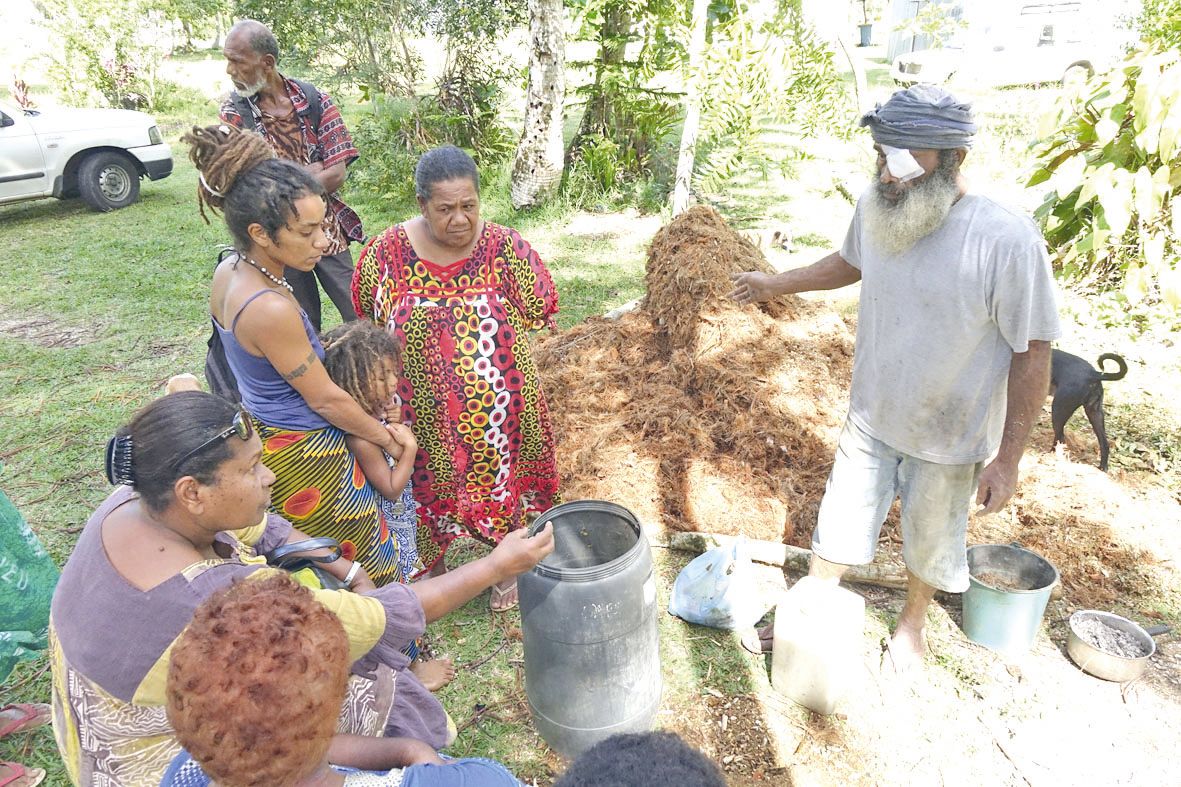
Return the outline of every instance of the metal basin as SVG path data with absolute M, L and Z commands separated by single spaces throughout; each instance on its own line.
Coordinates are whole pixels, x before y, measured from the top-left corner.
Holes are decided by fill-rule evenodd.
M 1132 621 L 1114 614 L 1095 610 L 1079 610 L 1072 614 L 1069 620 L 1070 633 L 1067 644 L 1067 651 L 1073 661 L 1083 670 L 1094 676 L 1110 681 L 1123 682 L 1133 680 L 1143 674 L 1149 660 L 1156 650 L 1155 641 L 1145 629 Z M 1145 655 L 1133 658 L 1112 654 L 1095 647 L 1082 638 L 1077 632 L 1076 625 L 1088 619 L 1097 619 L 1109 627 L 1126 633 L 1146 651 Z

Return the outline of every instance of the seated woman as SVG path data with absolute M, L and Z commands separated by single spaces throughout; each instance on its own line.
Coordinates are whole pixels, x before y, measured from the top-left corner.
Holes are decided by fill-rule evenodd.
M 520 787 L 520 782 L 498 763 L 484 759 L 442 760 L 430 746 L 412 739 L 382 739 L 335 735 L 337 720 L 349 677 L 349 641 L 340 620 L 288 576 L 278 575 L 221 590 L 202 603 L 172 649 L 167 685 L 167 715 L 185 752 L 176 756 L 160 787 L 198 787 L 215 783 L 220 787 L 288 786 L 295 787 L 354 785 L 418 787 L 437 786 Z M 363 766 L 364 772 L 335 766 L 343 761 Z
M 55 735 L 68 772 L 75 785 L 155 785 L 179 748 L 165 713 L 165 684 L 171 648 L 203 600 L 236 582 L 259 579 L 280 571 L 266 566 L 265 553 L 307 537 L 282 518 L 267 512 L 274 475 L 261 461 L 263 448 L 247 414 L 212 394 L 188 391 L 162 397 L 139 411 L 108 445 L 108 478 L 119 486 L 90 518 L 63 572 L 51 605 L 50 636 Z M 352 675 L 338 726 L 342 733 L 412 737 L 439 749 L 454 737 L 454 729 L 438 701 L 406 668 L 409 660 L 401 651 L 426 625 L 497 583 L 528 569 L 552 550 L 552 529 L 532 538 L 508 539 L 489 555 L 441 578 L 376 588 L 359 564 L 340 558 L 326 569 L 356 592 L 313 590 L 315 598 L 338 617 L 347 635 Z

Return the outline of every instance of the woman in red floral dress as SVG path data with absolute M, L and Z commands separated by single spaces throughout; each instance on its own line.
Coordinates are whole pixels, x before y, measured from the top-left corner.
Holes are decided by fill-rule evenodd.
M 398 390 L 403 422 L 409 422 L 419 444 L 412 484 L 419 511 L 419 554 L 431 573 L 445 572 L 444 553 L 455 538 L 466 535 L 491 544 L 524 524 L 524 514 L 542 512 L 554 504 L 558 481 L 549 415 L 529 346 L 529 331 L 551 326 L 559 304 L 551 275 L 536 253 L 515 230 L 480 220 L 479 175 L 472 158 L 450 145 L 426 152 L 417 165 L 415 179 L 421 215 L 383 231 L 364 248 L 352 281 L 356 313 L 392 330 L 404 348 L 404 366 Z M 493 588 L 491 606 L 495 612 L 510 609 L 517 604 L 515 581 Z

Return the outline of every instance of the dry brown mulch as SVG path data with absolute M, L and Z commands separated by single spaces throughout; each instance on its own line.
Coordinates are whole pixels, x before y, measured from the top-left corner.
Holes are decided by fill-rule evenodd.
M 759 307 L 742 307 L 727 298 L 731 273 L 772 270 L 755 246 L 732 231 L 713 209 L 696 206 L 659 231 L 652 242 L 647 267 L 648 296 L 640 308 L 615 321 L 594 318 L 539 343 L 534 350 L 554 421 L 566 498 L 604 498 L 626 505 L 643 519 L 673 529 L 747 534 L 759 538 L 805 543 L 831 462 L 843 412 L 852 358 L 852 335 L 842 320 L 816 305 L 791 296 Z
M 639 308 L 616 321 L 596 317 L 536 344 L 534 352 L 552 413 L 565 498 L 606 498 L 628 507 L 643 521 L 669 529 L 738 534 L 807 547 L 845 413 L 852 367 L 853 332 L 827 305 L 789 296 L 758 307 L 737 305 L 727 297 L 734 272 L 772 270 L 756 246 L 733 231 L 710 207 L 695 207 L 674 219 L 653 237 L 647 261 L 647 297 Z M 1111 524 L 1134 516 L 1138 501 L 1111 478 L 1086 465 L 1059 461 L 1050 449 L 1047 430 L 1039 429 L 1027 458 L 1018 494 L 1005 514 L 972 521 L 970 543 L 1020 541 L 1058 566 L 1067 596 L 1074 604 L 1098 607 L 1149 596 L 1154 592 L 1153 554 L 1138 545 L 1123 542 Z M 889 522 L 881 543 L 890 558 L 898 552 L 895 522 Z M 1161 515 L 1176 524 L 1181 506 Z

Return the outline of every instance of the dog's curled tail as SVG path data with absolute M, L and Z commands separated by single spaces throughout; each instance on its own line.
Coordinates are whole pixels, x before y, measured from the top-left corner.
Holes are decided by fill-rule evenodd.
M 1128 369 L 1126 362 L 1121 356 L 1113 353 L 1104 353 L 1098 357 L 1098 365 L 1100 370 L 1100 379 L 1104 381 L 1115 381 L 1124 378 L 1127 373 Z M 1102 372 L 1105 362 L 1109 360 L 1114 361 L 1118 367 L 1118 371 L 1113 373 Z

